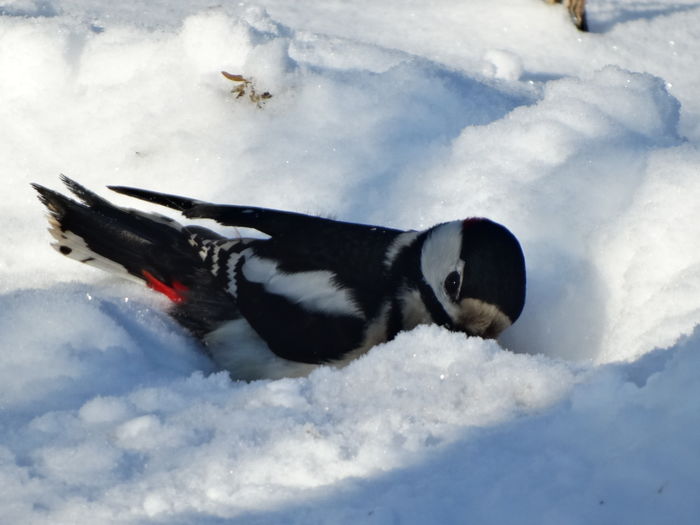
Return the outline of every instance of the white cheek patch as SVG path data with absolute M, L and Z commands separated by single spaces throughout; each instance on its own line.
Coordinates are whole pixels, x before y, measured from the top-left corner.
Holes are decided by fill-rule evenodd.
M 270 260 L 253 256 L 247 259 L 242 267 L 243 276 L 249 281 L 262 284 L 267 292 L 281 296 L 293 303 L 303 305 L 307 310 L 325 313 L 344 315 L 363 318 L 364 316 L 355 303 L 349 291 L 338 287 L 334 281 L 332 272 L 324 270 L 293 273 L 284 273 L 278 270 L 278 264 Z
M 443 284 L 445 278 L 453 271 L 457 271 L 463 276 L 464 263 L 461 259 L 462 237 L 462 221 L 454 221 L 439 226 L 432 232 L 423 245 L 421 256 L 421 268 L 424 278 L 434 291 L 437 298 L 451 317 L 455 318 L 457 314 L 457 308 L 445 292 Z

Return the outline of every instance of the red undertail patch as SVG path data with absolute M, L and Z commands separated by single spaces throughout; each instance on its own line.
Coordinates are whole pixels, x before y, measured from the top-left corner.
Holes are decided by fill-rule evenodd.
M 184 285 L 177 281 L 173 281 L 172 286 L 167 285 L 156 278 L 149 272 L 143 269 L 142 273 L 149 287 L 158 292 L 162 293 L 175 303 L 179 303 L 185 301 L 185 297 L 184 293 L 189 289 Z

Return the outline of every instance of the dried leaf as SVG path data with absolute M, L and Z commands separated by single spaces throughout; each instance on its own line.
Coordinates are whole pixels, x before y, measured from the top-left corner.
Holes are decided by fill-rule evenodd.
M 251 82 L 241 75 L 237 74 L 233 74 L 223 71 L 220 73 L 226 78 L 230 80 L 236 82 L 240 82 L 249 83 Z

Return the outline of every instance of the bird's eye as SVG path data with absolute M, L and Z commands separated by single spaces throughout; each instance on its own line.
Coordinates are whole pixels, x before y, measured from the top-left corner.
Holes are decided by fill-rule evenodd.
M 444 283 L 444 287 L 447 294 L 451 299 L 456 299 L 459 292 L 461 278 L 459 273 L 456 271 L 452 271 L 446 278 Z

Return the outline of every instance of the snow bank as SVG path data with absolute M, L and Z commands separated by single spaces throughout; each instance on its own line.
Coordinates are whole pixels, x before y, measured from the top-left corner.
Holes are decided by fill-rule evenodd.
M 318 494 L 309 502 L 304 498 L 294 505 L 243 516 L 234 523 L 272 523 L 279 521 L 302 523 L 329 521 L 341 523 L 508 523 L 541 524 L 635 523 L 652 524 L 670 522 L 693 523 L 697 514 L 696 488 L 699 462 L 695 451 L 700 429 L 696 398 L 698 393 L 699 340 L 696 334 L 670 351 L 649 355 L 633 365 L 603 366 L 572 389 L 568 400 L 537 416 L 518 419 L 495 427 L 471 428 L 451 445 L 425 455 L 419 463 L 372 478 L 355 479 L 332 492 Z
M 36 410 L 67 409 L 85 401 L 99 391 L 101 395 L 122 394 L 134 384 L 166 382 L 194 370 L 212 371 L 212 367 L 174 322 L 154 309 L 155 304 L 149 305 L 117 296 L 94 295 L 83 286 L 63 285 L 47 290 L 17 291 L 0 296 L 0 331 L 3 335 L 3 352 L 0 380 L 2 384 L 2 403 L 5 414 L 27 415 Z
M 633 16 L 635 2 L 594 2 L 590 24 L 605 34 L 578 35 L 562 10 L 531 0 L 407 5 L 403 2 L 304 3 L 270 0 L 262 8 L 228 5 L 213 10 L 201 2 L 137 4 L 12 1 L 0 6 L 0 165 L 5 196 L 0 212 L 0 471 L 2 519 L 9 523 L 258 523 L 371 522 L 692 523 L 697 513 L 698 372 L 700 259 L 696 216 L 700 78 L 692 62 L 700 11 L 689 2 Z M 60 171 L 99 191 L 107 184 L 135 185 L 213 200 L 284 208 L 413 229 L 472 215 L 486 215 L 509 226 L 522 241 L 530 273 L 525 313 L 497 344 L 425 326 L 376 349 L 343 370 L 321 369 L 304 379 L 235 383 L 213 369 L 192 340 L 162 313 L 162 298 L 60 257 L 48 248 L 43 213 L 28 184 L 33 181 L 55 187 Z M 236 99 L 221 70 L 254 78 L 256 91 L 272 93 L 261 109 L 245 97 Z M 121 205 L 143 205 L 113 194 Z
M 570 388 L 574 376 L 565 364 L 503 352 L 494 342 L 473 341 L 430 326 L 402 336 L 344 370 L 320 369 L 307 379 L 271 381 L 232 385 L 225 375 L 177 374 L 166 367 L 160 379 L 136 378 L 127 393 L 105 384 L 98 396 L 74 404 L 76 409 L 50 412 L 21 423 L 15 429 L 8 444 L 25 463 L 22 476 L 4 496 L 12 502 L 27 488 L 21 480 L 35 479 L 42 494 L 27 508 L 18 504 L 17 517 L 38 506 L 50 511 L 50 519 L 68 522 L 79 519 L 87 507 L 91 515 L 106 519 L 114 512 L 126 519 L 148 516 L 177 515 L 195 510 L 223 516 L 264 509 L 292 501 L 306 490 L 334 485 L 346 479 L 371 477 L 415 461 L 443 448 L 469 429 L 493 425 L 546 408 Z M 68 334 L 43 351 L 65 363 L 70 360 L 60 354 L 74 334 Z M 74 356 L 84 362 L 104 360 L 94 349 L 88 356 Z M 79 375 L 88 384 L 96 379 L 94 369 Z M 125 360 L 118 347 L 109 348 L 118 364 Z M 138 353 L 136 344 L 126 345 L 122 352 Z M 64 484 L 78 490 L 77 494 L 58 488 Z M 137 353 L 131 366 L 143 359 Z M 56 392 L 46 392 L 43 397 L 50 399 Z M 27 401 L 19 398 L 15 403 L 20 406 Z M 101 492 L 100 501 L 90 501 Z M 83 344 L 85 354 L 92 349 Z

